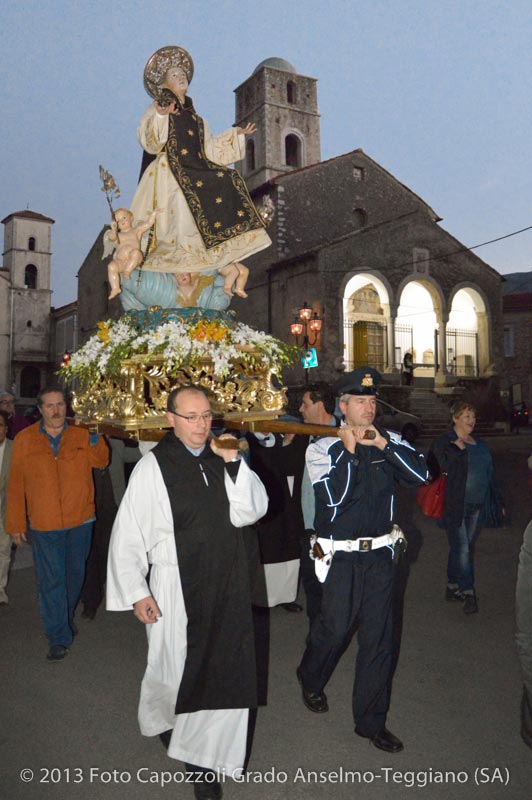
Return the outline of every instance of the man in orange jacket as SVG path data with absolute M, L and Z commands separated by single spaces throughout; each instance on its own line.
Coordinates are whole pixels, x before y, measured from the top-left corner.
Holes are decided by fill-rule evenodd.
M 6 530 L 18 546 L 28 539 L 32 545 L 38 587 L 41 618 L 50 644 L 47 660 L 58 661 L 65 657 L 77 631 L 74 616 L 84 579 L 86 561 L 90 548 L 95 512 L 92 468 L 103 468 L 108 464 L 109 456 L 107 445 L 100 436 L 66 423 L 66 399 L 63 391 L 53 386 L 42 390 L 37 401 L 42 419 L 19 433 L 13 443 L 12 459 L 7 496 Z

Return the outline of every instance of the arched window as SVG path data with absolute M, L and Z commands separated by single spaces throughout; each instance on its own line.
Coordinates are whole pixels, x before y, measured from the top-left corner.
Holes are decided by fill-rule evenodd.
M 296 84 L 291 80 L 287 82 L 286 91 L 287 89 L 287 102 L 294 105 L 297 101 L 297 93 Z
M 301 166 L 301 143 L 298 137 L 293 134 L 288 134 L 285 139 L 285 160 L 287 166 L 296 168 Z
M 22 369 L 20 377 L 20 396 L 26 398 L 36 398 L 40 390 L 40 371 L 38 367 L 27 366 Z
M 25 273 L 24 282 L 25 288 L 32 289 L 37 289 L 37 270 L 36 265 L 30 264 L 25 267 Z
M 255 147 L 253 139 L 249 139 L 246 144 L 246 172 L 249 173 L 255 170 Z
M 35 251 L 36 246 L 36 242 L 35 237 L 29 237 L 28 242 L 28 250 L 33 251 Z
M 356 227 L 360 228 L 364 227 L 367 223 L 367 214 L 364 209 L 358 208 L 353 208 L 353 215 Z

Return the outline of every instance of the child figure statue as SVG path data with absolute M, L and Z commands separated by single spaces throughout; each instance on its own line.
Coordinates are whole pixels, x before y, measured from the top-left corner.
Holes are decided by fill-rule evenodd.
M 150 216 L 147 222 L 133 226 L 133 217 L 132 212 L 125 208 L 121 208 L 114 212 L 114 219 L 112 223 L 111 230 L 106 233 L 107 242 L 116 243 L 113 257 L 108 266 L 108 278 L 111 288 L 111 292 L 108 299 L 114 298 L 121 292 L 120 283 L 120 275 L 129 278 L 133 270 L 141 265 L 144 257 L 140 247 L 142 235 L 154 225 L 156 217 L 160 209 L 155 210 Z
M 231 297 L 236 294 L 242 298 L 247 298 L 248 296 L 244 290 L 249 274 L 249 270 L 246 266 L 239 262 L 232 263 L 218 270 L 225 277 L 223 291 Z

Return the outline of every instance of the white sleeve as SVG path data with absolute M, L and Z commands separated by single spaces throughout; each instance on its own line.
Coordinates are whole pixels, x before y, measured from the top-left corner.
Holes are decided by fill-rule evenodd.
M 149 452 L 137 465 L 133 472 L 116 517 L 111 536 L 109 548 L 107 578 L 107 610 L 130 610 L 134 603 L 150 594 L 146 578 L 149 566 L 148 553 L 155 545 L 173 535 L 173 524 L 169 498 L 155 457 Z
M 205 141 L 204 143 L 205 153 L 208 159 L 220 165 L 229 165 L 242 160 L 245 155 L 245 135 L 237 133 L 236 128 L 232 127 L 216 136 L 212 135 L 208 125 L 204 119 L 204 125 Z
M 169 119 L 168 115 L 159 115 L 153 105 L 150 105 L 140 121 L 137 134 L 139 142 L 145 151 L 151 154 L 156 155 L 162 152 L 168 138 L 168 131 Z
M 236 527 L 243 527 L 252 524 L 265 515 L 268 507 L 268 497 L 264 486 L 257 475 L 251 470 L 244 460 L 241 460 L 237 477 L 235 482 L 225 469 L 224 473 L 225 487 L 230 506 L 230 521 Z

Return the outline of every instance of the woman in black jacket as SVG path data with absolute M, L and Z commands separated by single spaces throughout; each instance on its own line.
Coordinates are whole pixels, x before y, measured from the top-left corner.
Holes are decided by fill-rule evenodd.
M 478 613 L 478 605 L 475 591 L 473 561 L 473 550 L 482 510 L 488 500 L 494 477 L 492 454 L 486 444 L 472 435 L 476 421 L 475 407 L 459 400 L 451 409 L 453 425 L 451 429 L 441 434 L 432 444 L 428 456 L 428 466 L 434 478 L 445 472 L 447 476 L 442 523 L 447 532 L 449 542 L 446 599 L 462 601 L 464 613 Z

